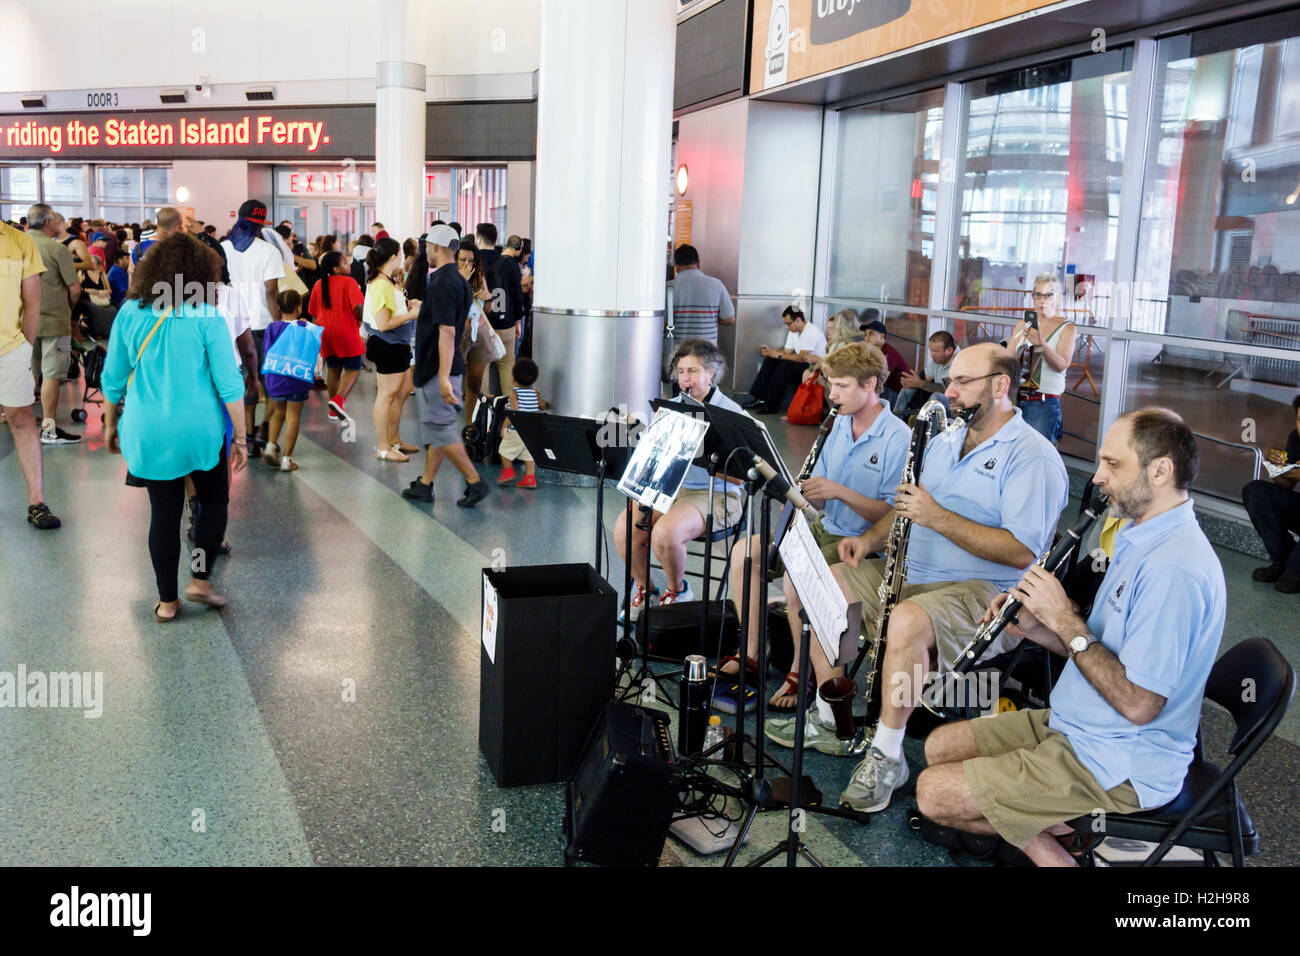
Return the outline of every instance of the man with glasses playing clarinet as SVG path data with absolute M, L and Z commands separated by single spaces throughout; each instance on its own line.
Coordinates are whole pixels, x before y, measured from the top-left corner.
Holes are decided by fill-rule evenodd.
M 951 661 L 976 630 L 978 620 L 998 592 L 1010 587 L 1051 543 L 1060 513 L 1068 502 L 1068 480 L 1062 460 L 1047 440 L 1027 425 L 1014 402 L 1019 366 L 1014 356 L 994 343 L 968 347 L 955 355 L 946 394 L 954 413 L 976 408 L 969 424 L 931 437 L 923 463 L 913 463 L 919 481 L 898 486 L 892 509 L 859 536 L 841 541 L 832 573 L 850 602 L 861 601 L 864 630 L 872 634 L 879 616 L 884 560 L 868 558 L 886 547 L 896 516 L 913 520 L 906 555 L 907 577 L 887 623 L 881 679 L 873 691 L 881 700 L 880 720 L 865 757 L 855 770 L 839 802 L 860 812 L 879 812 L 888 806 L 893 792 L 910 778 L 903 747 L 904 729 L 921 689 L 908 684 L 936 660 Z M 805 745 L 848 756 L 851 742 L 836 740 L 832 710 L 819 694 L 806 720 Z M 765 734 L 777 744 L 794 745 L 794 719 L 769 719 Z M 986 653 L 1000 654 L 1015 644 L 1004 634 Z M 824 653 L 815 639 L 810 652 L 815 661 Z M 823 658 L 814 665 L 820 677 L 827 663 Z
M 1166 409 L 1148 408 L 1123 416 L 1109 429 L 1101 445 L 1094 483 L 1108 498 L 1112 516 L 1134 520 L 1116 535 L 1114 555 L 1085 621 L 1056 578 L 1035 565 L 1010 592 L 1024 604 L 1011 631 L 1070 659 L 1051 694 L 1051 710 L 1018 711 L 939 727 L 926 739 L 927 768 L 917 780 L 917 801 L 922 814 L 940 824 L 969 832 L 1000 835 L 1040 865 L 1072 866 L 1077 862 L 1059 837 L 1072 832 L 1064 822 L 1096 811 L 1129 814 L 1162 806 L 1178 796 L 1193 754 L 1206 682 L 1217 655 L 1225 620 L 1226 590 L 1220 561 L 1197 523 L 1187 489 L 1198 471 L 1196 439 L 1181 418 Z M 1009 595 L 999 595 L 983 618 L 988 621 Z

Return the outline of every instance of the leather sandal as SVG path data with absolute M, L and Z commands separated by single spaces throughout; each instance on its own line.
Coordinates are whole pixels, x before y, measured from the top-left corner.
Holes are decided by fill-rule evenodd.
M 719 660 L 718 667 L 711 675 L 712 677 L 734 679 L 740 670 L 738 666 L 736 672 L 726 672 L 721 669 L 729 663 L 739 664 L 740 658 L 736 655 L 726 655 Z M 747 682 L 757 682 L 758 674 L 758 664 L 757 660 L 746 655 L 745 662 L 745 674 Z
M 774 696 L 790 696 L 795 698 L 796 703 L 787 705 L 780 705 L 773 703 L 769 699 L 768 710 L 783 713 L 794 713 L 797 709 L 798 679 L 798 671 L 792 671 L 785 674 L 783 686 Z

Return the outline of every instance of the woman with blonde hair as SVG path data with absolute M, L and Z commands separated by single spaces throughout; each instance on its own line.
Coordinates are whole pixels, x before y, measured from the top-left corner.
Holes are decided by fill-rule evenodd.
M 855 342 L 865 342 L 865 333 L 860 329 L 858 312 L 850 308 L 842 310 L 831 317 L 827 325 L 827 334 L 826 357 L 842 346 Z M 803 381 L 807 382 L 815 376 L 821 375 L 821 366 L 825 359 L 823 355 L 810 364 L 808 369 L 803 375 Z M 823 374 L 820 380 L 824 388 L 830 388 Z

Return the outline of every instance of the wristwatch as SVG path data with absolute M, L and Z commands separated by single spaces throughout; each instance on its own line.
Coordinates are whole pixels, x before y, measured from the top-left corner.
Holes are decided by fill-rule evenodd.
M 1068 652 L 1071 660 L 1073 660 L 1090 646 L 1095 643 L 1097 643 L 1097 639 L 1088 634 L 1082 634 L 1072 638 L 1067 645 Z

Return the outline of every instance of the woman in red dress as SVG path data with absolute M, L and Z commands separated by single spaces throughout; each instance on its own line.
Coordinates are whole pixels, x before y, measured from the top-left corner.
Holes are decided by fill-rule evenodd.
M 345 408 L 346 400 L 357 380 L 365 347 L 359 331 L 364 297 L 357 283 L 350 275 L 349 265 L 338 251 L 330 251 L 320 259 L 320 279 L 312 289 L 308 311 L 323 328 L 321 354 L 326 366 L 327 387 L 330 395 L 329 414 L 331 418 L 342 421 L 348 417 Z

